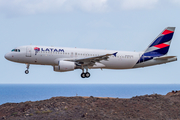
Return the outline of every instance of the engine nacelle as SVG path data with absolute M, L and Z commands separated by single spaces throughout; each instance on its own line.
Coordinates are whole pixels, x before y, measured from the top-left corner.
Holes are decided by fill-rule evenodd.
M 54 66 L 54 71 L 60 72 L 73 71 L 75 68 L 76 67 L 74 62 L 64 61 L 59 61 L 59 65 L 58 66 Z

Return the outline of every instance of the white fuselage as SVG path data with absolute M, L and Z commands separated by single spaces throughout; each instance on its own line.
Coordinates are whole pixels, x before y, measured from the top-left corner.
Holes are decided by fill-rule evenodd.
M 63 72 L 72 71 L 75 69 L 80 69 L 82 70 L 81 77 L 84 78 L 89 78 L 90 76 L 90 72 L 89 74 L 88 69 L 99 69 L 97 68 L 104 69 L 129 69 L 143 67 L 155 65 L 174 61 L 178 60 L 176 56 L 169 56 L 153 57 L 145 56 L 142 54 L 145 52 L 133 52 L 119 51 L 107 50 L 85 49 L 74 48 L 54 47 L 38 46 L 34 46 L 30 45 L 32 46 L 24 46 L 18 47 L 14 49 L 10 52 L 5 55 L 5 58 L 11 61 L 20 63 L 24 63 L 28 66 L 26 66 L 27 70 L 25 70 L 26 75 L 27 74 L 29 73 L 29 65 L 32 64 L 45 65 L 49 65 L 53 66 L 53 70 L 57 72 Z M 147 58 L 149 59 L 147 62 Z M 83 71 L 86 70 L 86 72 Z
M 55 66 L 58 65 L 58 61 L 63 60 L 68 60 L 73 59 L 71 60 L 77 59 L 86 58 L 103 55 L 105 54 L 117 52 L 117 53 L 116 57 L 112 55 L 110 56 L 108 60 L 103 60 L 98 63 L 97 63 L 92 67 L 90 68 L 95 68 L 114 69 L 129 69 L 134 67 L 138 61 L 142 53 L 134 52 L 117 51 L 107 50 L 86 49 L 72 48 L 56 47 L 38 46 L 34 46 L 30 45 L 32 46 L 26 46 L 18 47 L 15 49 L 20 49 L 20 52 L 11 52 L 6 54 L 5 56 L 8 60 L 16 62 L 30 64 L 49 65 Z M 39 51 L 35 51 L 34 48 L 37 47 L 41 49 Z

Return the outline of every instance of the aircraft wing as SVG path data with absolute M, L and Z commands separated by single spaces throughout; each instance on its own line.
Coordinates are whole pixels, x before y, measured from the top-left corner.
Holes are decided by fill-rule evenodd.
M 102 60 L 108 60 L 109 56 L 114 55 L 116 57 L 117 52 L 114 52 L 116 53 L 102 55 L 93 57 L 81 58 L 80 59 L 68 60 L 71 61 L 76 62 L 77 65 L 81 65 L 86 66 L 84 65 L 90 66 L 88 65 L 93 66 L 96 62 L 100 62 Z

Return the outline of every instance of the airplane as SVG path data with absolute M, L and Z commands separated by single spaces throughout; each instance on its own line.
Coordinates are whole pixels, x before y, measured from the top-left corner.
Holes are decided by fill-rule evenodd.
M 26 75 L 27 74 L 29 73 L 29 68 L 30 64 L 45 65 L 49 65 L 53 66 L 53 70 L 57 72 L 63 72 L 72 71 L 76 69 L 80 69 L 82 70 L 81 77 L 84 78 L 89 78 L 90 76 L 90 72 L 89 74 L 88 69 L 131 69 L 150 66 L 167 63 L 170 62 L 177 61 L 177 56 L 167 56 L 167 55 L 170 45 L 175 29 L 175 27 L 168 27 L 163 30 L 147 48 L 147 49 L 141 52 L 130 52 L 124 51 L 104 50 L 90 49 L 74 48 L 58 47 L 42 46 L 30 45 L 17 47 L 10 52 L 6 54 L 5 55 L 4 57 L 8 60 L 15 62 L 21 63 L 25 63 L 26 65 L 27 70 L 25 70 Z

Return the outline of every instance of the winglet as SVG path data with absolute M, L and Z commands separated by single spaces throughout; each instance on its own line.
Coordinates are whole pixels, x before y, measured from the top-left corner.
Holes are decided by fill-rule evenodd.
M 114 55 L 116 58 L 116 54 L 119 52 L 116 52 L 111 55 Z

